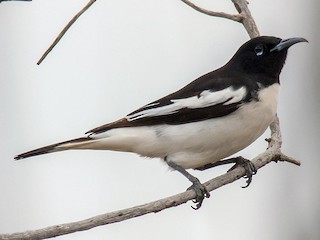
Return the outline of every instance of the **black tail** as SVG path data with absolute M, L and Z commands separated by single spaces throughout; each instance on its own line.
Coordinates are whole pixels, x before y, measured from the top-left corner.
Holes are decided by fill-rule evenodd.
M 59 151 L 65 150 L 68 148 L 64 149 L 57 149 L 57 147 L 66 144 L 68 144 L 84 142 L 92 140 L 90 137 L 81 137 L 83 138 L 79 138 L 71 140 L 58 143 L 50 145 L 40 148 L 24 153 L 18 155 L 14 157 L 15 160 L 19 160 L 21 159 L 30 157 L 43 154 Z

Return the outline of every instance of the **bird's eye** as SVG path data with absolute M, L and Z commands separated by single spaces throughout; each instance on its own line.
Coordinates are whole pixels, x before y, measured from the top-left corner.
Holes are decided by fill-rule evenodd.
M 254 50 L 256 55 L 257 57 L 258 55 L 258 57 L 263 55 L 264 53 L 264 49 L 263 45 L 259 45 L 257 46 L 256 46 Z

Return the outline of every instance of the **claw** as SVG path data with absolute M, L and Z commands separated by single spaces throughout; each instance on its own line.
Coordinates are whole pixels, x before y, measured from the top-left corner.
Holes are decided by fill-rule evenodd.
M 228 172 L 240 166 L 244 168 L 245 170 L 245 174 L 247 174 L 243 177 L 247 179 L 246 182 L 247 183 L 246 186 L 242 186 L 242 188 L 246 188 L 251 184 L 252 180 L 252 176 L 256 174 L 257 172 L 257 170 L 253 163 L 249 160 L 242 157 L 238 157 L 237 160 L 236 164 L 231 168 L 228 171 Z
M 191 206 L 194 210 L 198 210 L 202 205 L 204 198 L 208 198 L 210 197 L 210 193 L 209 193 L 204 185 L 200 183 L 201 182 L 197 179 L 195 179 L 192 185 L 186 190 L 191 190 L 191 189 L 195 191 L 196 195 L 195 199 L 191 200 L 197 205 L 195 207 Z

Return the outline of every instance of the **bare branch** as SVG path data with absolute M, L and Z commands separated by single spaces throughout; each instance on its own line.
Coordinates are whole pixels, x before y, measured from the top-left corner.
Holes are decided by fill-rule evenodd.
M 248 2 L 245 0 L 232 0 L 239 14 L 243 16 L 242 23 L 250 37 L 251 38 L 258 37 L 260 34 L 255 22 L 248 7 Z
M 228 19 L 242 23 L 250 37 L 251 38 L 259 36 L 259 31 L 248 7 L 248 2 L 243 0 L 232 0 L 239 14 L 227 14 L 229 13 L 211 11 L 207 10 L 196 5 L 188 0 L 180 0 L 185 3 L 194 9 L 209 16 L 220 17 Z
M 278 116 L 276 116 L 274 120 L 270 125 L 271 135 L 270 139 L 268 140 L 269 144 L 268 145 L 268 149 L 275 149 L 275 151 L 273 153 L 274 158 L 273 161 L 282 161 L 291 163 L 296 165 L 299 166 L 301 165 L 300 161 L 297 160 L 282 153 L 281 150 L 282 142 L 282 138 L 280 126 L 280 122 Z
M 40 65 L 41 63 L 52 50 L 57 44 L 68 30 L 71 26 L 94 2 L 96 2 L 96 0 L 90 0 L 85 7 L 78 12 L 69 22 L 60 33 L 58 36 L 46 51 L 42 56 L 37 63 L 37 65 Z
M 230 14 L 222 12 L 220 12 L 210 11 L 202 8 L 196 5 L 188 0 L 180 0 L 185 3 L 194 9 L 200 12 L 210 16 L 220 17 L 224 18 L 238 22 L 242 22 L 243 18 L 244 17 L 240 14 Z

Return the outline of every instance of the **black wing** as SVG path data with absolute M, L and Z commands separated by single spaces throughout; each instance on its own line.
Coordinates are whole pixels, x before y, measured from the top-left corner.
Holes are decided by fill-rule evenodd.
M 146 126 L 163 124 L 176 125 L 225 116 L 237 110 L 243 102 L 251 101 L 252 93 L 258 89 L 256 82 L 245 81 L 235 76 L 223 76 L 224 71 L 221 69 L 209 73 L 197 79 L 178 91 L 144 106 L 129 114 L 124 118 L 93 129 L 87 132 L 91 134 L 98 134 L 115 128 L 141 126 Z

